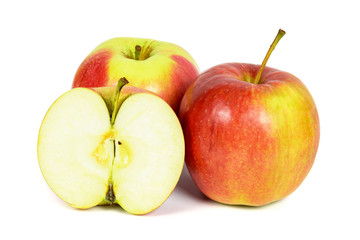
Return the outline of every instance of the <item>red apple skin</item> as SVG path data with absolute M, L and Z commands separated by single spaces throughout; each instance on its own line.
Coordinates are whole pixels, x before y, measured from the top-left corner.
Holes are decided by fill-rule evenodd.
M 216 66 L 201 74 L 186 92 L 182 100 L 179 116 L 184 131 L 186 147 L 186 164 L 193 180 L 201 191 L 212 200 L 227 204 L 261 206 L 282 199 L 294 191 L 303 181 L 309 172 L 314 162 L 319 143 L 320 131 L 318 113 L 313 99 L 308 90 L 300 80 L 291 74 L 268 67 L 265 68 L 259 84 L 250 83 L 255 77 L 261 66 L 251 64 L 229 63 Z
M 96 53 L 89 56 L 83 61 L 76 72 L 72 86 L 72 88 L 81 87 L 85 87 L 89 88 L 96 87 L 103 87 L 108 85 L 109 78 L 108 77 L 108 67 L 107 65 L 111 58 L 113 54 L 109 51 L 105 50 L 101 50 Z

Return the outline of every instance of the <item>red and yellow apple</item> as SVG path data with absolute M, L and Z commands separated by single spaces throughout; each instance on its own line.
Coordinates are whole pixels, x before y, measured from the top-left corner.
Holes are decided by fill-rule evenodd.
M 177 112 L 180 104 L 181 99 L 186 90 L 199 74 L 197 65 L 189 53 L 182 48 L 172 43 L 139 38 L 114 38 L 104 42 L 98 46 L 86 57 L 77 70 L 72 87 L 99 87 L 116 85 L 120 78 L 125 77 L 131 80 L 131 85 L 137 87 L 149 90 L 157 94 L 162 98 Z
M 234 63 L 222 64 L 211 68 L 200 75 L 187 91 L 182 100 L 179 116 L 183 127 L 186 150 L 185 161 L 192 178 L 200 190 L 211 199 L 222 203 L 257 206 L 264 205 L 282 199 L 294 191 L 303 181 L 313 165 L 319 142 L 319 119 L 314 100 L 305 86 L 298 78 L 291 74 L 265 66 L 266 62 L 277 42 L 285 32 L 280 30 L 277 38 L 268 53 L 262 65 Z
M 122 85 L 97 88 L 75 88 L 60 96 L 52 105 L 46 114 L 40 128 L 38 139 L 38 160 L 43 176 L 50 187 L 57 195 L 71 206 L 84 209 L 103 204 L 119 204 L 128 212 L 136 214 L 145 214 L 159 207 L 170 195 L 178 181 L 181 173 L 184 161 L 184 142 L 182 129 L 176 114 L 164 100 L 152 93 L 147 93 L 140 89 L 125 86 L 120 93 Z

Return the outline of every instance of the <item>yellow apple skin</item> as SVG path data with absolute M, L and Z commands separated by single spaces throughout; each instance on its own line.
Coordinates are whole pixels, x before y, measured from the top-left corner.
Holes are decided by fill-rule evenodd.
M 122 37 L 111 39 L 102 43 L 91 52 L 80 65 L 75 75 L 72 87 L 93 87 L 116 86 L 119 79 L 123 77 L 131 80 L 130 85 L 148 90 L 154 92 L 166 101 L 173 109 L 177 114 L 181 99 L 186 90 L 199 74 L 197 65 L 191 56 L 183 48 L 171 43 L 139 38 L 127 38 Z M 140 45 L 141 49 L 138 59 L 135 59 L 135 47 Z

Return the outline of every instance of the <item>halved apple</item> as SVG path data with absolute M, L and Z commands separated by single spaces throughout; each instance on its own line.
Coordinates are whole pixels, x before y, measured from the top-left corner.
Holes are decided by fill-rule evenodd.
M 120 93 L 121 83 L 116 90 L 112 87 L 92 89 L 84 88 L 75 88 L 64 94 L 55 101 L 48 111 L 41 125 L 38 140 L 38 160 L 43 175 L 50 188 L 62 199 L 73 207 L 85 209 L 101 204 L 118 204 L 127 211 L 136 214 L 145 214 L 159 207 L 169 196 L 178 182 L 184 162 L 184 140 L 181 126 L 176 115 L 168 104 L 159 97 L 149 93 L 138 93 L 130 88 Z

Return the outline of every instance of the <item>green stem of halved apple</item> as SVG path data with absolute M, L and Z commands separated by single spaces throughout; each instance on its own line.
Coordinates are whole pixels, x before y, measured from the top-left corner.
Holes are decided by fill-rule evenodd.
M 139 58 L 141 50 L 141 46 L 140 45 L 136 45 L 135 48 L 135 60 L 139 60 Z
M 274 49 L 281 38 L 285 35 L 285 31 L 281 29 L 279 29 L 279 30 L 276 37 L 270 47 L 262 63 L 259 71 L 258 71 L 254 81 L 254 84 L 258 84 L 260 83 L 261 75 L 271 54 Z
M 120 100 L 119 98 L 122 87 L 129 83 L 127 79 L 124 77 L 122 78 L 120 78 L 117 85 L 113 99 L 113 109 L 111 117 L 111 124 L 113 125 L 115 121 L 115 119 L 120 107 Z

